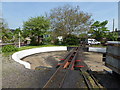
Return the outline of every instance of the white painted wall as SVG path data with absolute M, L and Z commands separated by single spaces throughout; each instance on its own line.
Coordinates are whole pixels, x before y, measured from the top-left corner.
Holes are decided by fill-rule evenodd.
M 94 52 L 106 53 L 106 48 L 93 47 L 89 47 L 89 51 Z
M 21 60 L 23 58 L 30 55 L 37 53 L 47 52 L 54 51 L 63 51 L 67 50 L 67 47 L 65 46 L 60 46 L 58 47 L 47 47 L 35 48 L 21 51 L 17 52 L 12 55 L 13 60 L 14 60 L 19 63 L 24 65 L 25 67 L 26 68 L 31 69 L 31 67 L 29 63 Z

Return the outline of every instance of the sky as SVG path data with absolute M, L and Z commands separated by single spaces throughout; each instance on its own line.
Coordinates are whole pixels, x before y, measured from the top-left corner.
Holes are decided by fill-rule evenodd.
M 86 12 L 92 14 L 92 19 L 94 19 L 94 21 L 102 21 L 100 22 L 107 20 L 109 21 L 108 25 L 107 25 L 109 30 L 112 30 L 113 26 L 112 27 L 113 23 L 112 25 L 113 21 L 114 18 L 115 20 L 115 28 L 118 28 L 118 3 L 116 2 L 2 2 L 2 11 L 3 17 L 8 24 L 8 25 L 10 29 L 14 29 L 19 27 L 22 28 L 23 22 L 28 20 L 31 17 L 40 16 L 44 16 L 46 11 L 48 13 L 49 13 L 51 9 L 55 8 L 59 6 L 63 6 L 64 5 L 69 4 L 73 6 L 79 5 L 81 10 L 84 12 Z
M 120 2 L 119 0 L 118 7 L 118 23 L 119 21 L 118 26 L 119 31 L 120 29 Z

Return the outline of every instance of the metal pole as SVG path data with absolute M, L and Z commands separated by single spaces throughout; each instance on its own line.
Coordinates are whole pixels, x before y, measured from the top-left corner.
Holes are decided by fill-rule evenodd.
M 19 49 L 20 47 L 20 31 L 19 33 Z
M 113 33 L 114 31 L 114 18 L 113 20 Z

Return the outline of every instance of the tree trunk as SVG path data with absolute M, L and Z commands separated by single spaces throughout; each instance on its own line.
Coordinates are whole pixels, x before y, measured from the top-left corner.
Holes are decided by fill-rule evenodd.
M 38 36 L 38 46 L 40 43 L 40 36 Z

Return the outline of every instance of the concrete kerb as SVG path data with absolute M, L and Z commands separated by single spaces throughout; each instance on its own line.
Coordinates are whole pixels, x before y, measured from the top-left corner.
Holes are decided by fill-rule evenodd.
M 12 59 L 17 62 L 25 66 L 25 68 L 31 69 L 31 67 L 30 63 L 20 60 L 25 57 L 33 54 L 45 52 L 56 51 L 67 51 L 67 47 L 65 46 L 60 46 L 58 47 L 46 47 L 36 48 L 24 50 L 17 52 L 12 55 Z
M 89 50 L 87 51 L 93 52 L 106 53 L 106 48 L 94 47 L 89 47 Z

